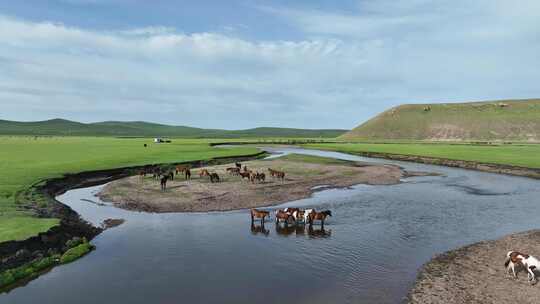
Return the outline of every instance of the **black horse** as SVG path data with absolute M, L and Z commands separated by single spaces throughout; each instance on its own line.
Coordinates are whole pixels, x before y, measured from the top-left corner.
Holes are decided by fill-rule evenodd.
M 220 178 L 218 174 L 216 173 L 211 173 L 210 175 L 210 179 L 211 183 L 218 182 L 220 182 Z
M 163 191 L 166 190 L 166 186 L 167 182 L 170 177 L 169 175 L 164 175 L 166 176 L 161 177 L 160 182 L 161 186 L 161 190 Z

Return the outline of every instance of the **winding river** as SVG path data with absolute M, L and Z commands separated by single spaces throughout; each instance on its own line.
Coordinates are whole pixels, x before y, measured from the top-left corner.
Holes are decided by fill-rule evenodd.
M 0 303 L 245 303 L 401 303 L 414 283 L 418 268 L 435 254 L 480 240 L 497 238 L 510 233 L 538 228 L 540 181 L 530 179 L 428 165 L 365 158 L 339 153 L 291 148 L 275 148 L 277 153 L 301 153 L 367 162 L 397 164 L 408 170 L 436 172 L 443 176 L 406 178 L 401 184 L 390 186 L 374 186 L 360 185 L 347 189 L 334 189 L 317 192 L 310 198 L 292 202 L 280 206 L 301 206 L 332 210 L 333 215 L 322 232 L 317 225 L 314 230 L 276 228 L 273 222 L 267 223 L 264 230 L 259 227 L 251 227 L 247 210 L 213 213 L 167 214 L 146 214 L 93 204 L 98 199 L 92 195 L 102 186 L 69 191 L 57 199 L 70 206 L 90 222 L 98 223 L 107 218 L 125 218 L 127 223 L 103 233 L 93 240 L 98 249 L 77 262 L 55 268 L 27 285 L 0 296 Z

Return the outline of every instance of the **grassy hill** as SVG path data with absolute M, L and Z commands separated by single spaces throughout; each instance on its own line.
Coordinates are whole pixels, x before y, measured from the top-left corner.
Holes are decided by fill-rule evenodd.
M 521 141 L 540 142 L 540 99 L 529 99 L 527 100 L 507 100 L 465 103 L 415 104 L 400 105 L 384 112 L 366 122 L 340 137 L 347 140 L 423 140 L 446 141 Z
M 319 130 L 309 129 L 275 128 L 258 128 L 242 130 L 233 130 L 205 129 L 182 126 L 174 126 L 144 122 L 125 122 L 111 121 L 86 124 L 62 119 L 53 119 L 51 120 L 32 122 L 18 122 L 14 121 L 0 120 L 0 135 L 44 135 L 67 136 L 109 136 L 118 137 L 122 136 L 139 137 L 158 137 L 211 138 L 265 137 L 321 137 L 332 138 L 343 134 L 348 130 L 330 129 L 323 129 Z

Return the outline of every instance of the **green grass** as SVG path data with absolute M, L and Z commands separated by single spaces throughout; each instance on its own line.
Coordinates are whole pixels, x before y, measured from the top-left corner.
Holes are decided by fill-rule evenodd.
M 387 110 L 340 137 L 346 140 L 424 140 L 433 141 L 437 140 L 470 141 L 519 141 L 524 142 L 531 141 L 540 142 L 540 99 L 530 99 L 528 100 L 511 100 L 465 103 L 425 104 L 406 104 Z
M 66 264 L 72 262 L 85 255 L 95 248 L 93 245 L 87 242 L 84 242 L 74 247 L 69 249 L 61 256 L 60 261 L 61 264 Z
M 37 219 L 30 212 L 21 210 L 16 199 L 18 192 L 26 190 L 33 184 L 43 179 L 60 176 L 69 173 L 155 163 L 164 163 L 200 160 L 221 156 L 231 156 L 252 154 L 257 152 L 256 148 L 250 147 L 213 148 L 208 145 L 209 140 L 184 139 L 180 140 L 175 140 L 170 144 L 153 144 L 150 139 L 129 139 L 82 137 L 51 137 L 34 139 L 34 137 L 11 137 L 5 136 L 0 138 L 0 218 L 0 241 L 25 239 L 38 233 L 46 230 L 58 223 L 57 219 Z M 37 196 L 32 198 L 42 204 L 48 203 Z M 147 148 L 142 147 L 144 143 L 148 144 Z
M 37 276 L 39 272 L 55 265 L 58 263 L 59 256 L 55 255 L 55 256 L 46 257 L 21 266 L 16 268 L 7 270 L 1 273 L 0 274 L 0 288 L 10 285 L 18 281 L 26 278 L 33 277 Z
M 423 156 L 460 160 L 519 166 L 533 168 L 540 168 L 540 145 L 474 145 L 430 144 L 377 144 L 355 143 L 347 144 L 310 144 L 304 145 L 304 147 L 318 149 L 335 151 L 347 153 L 364 152 L 373 152 Z

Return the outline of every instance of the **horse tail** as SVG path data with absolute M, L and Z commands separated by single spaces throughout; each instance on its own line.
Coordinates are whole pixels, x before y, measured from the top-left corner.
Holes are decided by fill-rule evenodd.
M 504 265 L 505 267 L 509 267 L 508 266 L 511 260 L 511 255 L 512 251 L 509 251 L 506 256 L 505 262 Z

